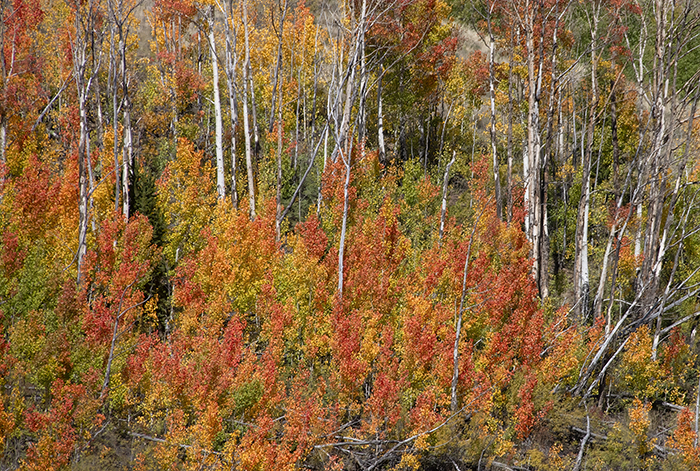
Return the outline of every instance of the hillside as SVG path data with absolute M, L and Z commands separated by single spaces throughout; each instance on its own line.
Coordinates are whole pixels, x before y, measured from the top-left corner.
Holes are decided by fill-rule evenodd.
M 348 2 L 281 0 L 0 0 L 0 470 L 184 469 L 287 470 L 700 470 L 700 344 L 700 221 L 699 188 L 700 10 L 696 0 L 542 1 L 355 0 Z

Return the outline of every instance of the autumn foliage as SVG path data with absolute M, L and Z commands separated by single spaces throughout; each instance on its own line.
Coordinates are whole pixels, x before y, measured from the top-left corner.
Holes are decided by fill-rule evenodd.
M 37 470 L 94 469 L 382 470 L 453 469 L 700 469 L 697 321 L 700 252 L 696 154 L 698 150 L 696 45 L 700 18 L 693 10 L 655 2 L 684 28 L 652 24 L 651 5 L 606 0 L 591 7 L 563 2 L 472 2 L 469 12 L 448 0 L 374 0 L 342 2 L 266 1 L 0 0 L 0 468 Z M 650 93 L 642 68 L 676 73 L 665 82 L 679 98 Z M 662 68 L 666 55 L 643 50 L 654 34 L 688 56 Z M 601 18 L 609 22 L 609 32 L 596 29 Z

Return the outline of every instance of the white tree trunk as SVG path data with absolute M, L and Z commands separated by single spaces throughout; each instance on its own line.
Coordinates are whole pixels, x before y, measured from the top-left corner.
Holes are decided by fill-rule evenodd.
M 125 97 L 124 104 L 123 140 L 122 173 L 123 203 L 123 212 L 124 218 L 128 220 L 130 213 L 129 183 L 131 174 L 133 171 L 133 155 L 132 134 L 130 112 L 130 103 L 127 96 Z
M 250 57 L 249 36 L 247 13 L 247 0 L 242 0 L 241 4 L 243 12 L 244 31 L 245 43 L 245 63 L 243 67 L 243 81 L 244 83 L 242 100 L 243 104 L 243 114 L 246 156 L 246 162 L 248 182 L 249 199 L 250 215 L 251 219 L 255 219 L 255 187 L 253 167 L 250 130 L 249 113 L 248 104 L 249 82 L 248 78 Z
M 214 8 L 211 5 L 209 15 L 209 35 L 208 33 L 212 65 L 213 91 L 213 98 L 215 113 L 215 136 L 216 158 L 217 193 L 220 201 L 225 200 L 225 187 L 224 164 L 223 145 L 222 138 L 223 130 L 221 104 L 219 88 L 219 80 L 218 61 L 216 49 L 216 41 L 214 27 L 215 27 Z
M 224 9 L 224 24 L 226 39 L 226 61 L 227 83 L 229 102 L 229 110 L 231 122 L 231 198 L 234 209 L 238 209 L 237 181 L 236 183 L 237 165 L 237 146 L 236 135 L 238 120 L 236 101 L 236 91 L 235 84 L 237 64 L 237 57 L 236 52 L 237 40 L 235 32 L 230 25 L 231 17 L 233 11 L 232 0 L 226 0 L 223 5 Z
M 449 177 L 449 173 L 451 166 L 455 163 L 456 151 L 453 150 L 453 155 L 451 160 L 446 166 L 443 179 L 443 191 L 442 196 L 441 215 L 439 231 L 439 239 L 441 242 L 444 234 L 444 228 L 446 215 L 447 205 L 447 200 Z
M 493 34 L 491 20 L 492 10 L 496 2 L 492 2 L 487 18 L 489 37 L 489 85 L 490 107 L 490 139 L 492 158 L 495 197 L 496 203 L 496 211 L 498 219 L 502 219 L 502 207 L 499 168 L 496 141 L 496 116 L 495 93 L 495 40 Z

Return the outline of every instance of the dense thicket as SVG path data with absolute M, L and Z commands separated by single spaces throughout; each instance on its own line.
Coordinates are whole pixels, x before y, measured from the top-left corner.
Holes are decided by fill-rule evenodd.
M 700 308 L 700 225 L 699 192 L 700 4 L 695 0 L 502 0 L 356 0 L 345 2 L 275 0 L 0 0 L 0 469 L 530 469 L 699 469 L 700 364 L 697 331 Z

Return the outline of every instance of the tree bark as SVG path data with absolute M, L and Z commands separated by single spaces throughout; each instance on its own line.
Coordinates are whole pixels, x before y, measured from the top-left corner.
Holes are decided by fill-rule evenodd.
M 129 191 L 131 178 L 133 173 L 133 150 L 132 133 L 130 109 L 130 103 L 125 85 L 123 124 L 123 140 L 122 171 L 123 207 L 123 212 L 124 218 L 128 220 L 130 215 L 130 204 L 131 204 Z
M 81 285 L 83 278 L 82 268 L 87 249 L 87 233 L 89 218 L 88 165 L 87 144 L 88 134 L 87 111 L 87 98 L 90 86 L 90 80 L 86 78 L 88 37 L 93 11 L 93 5 L 91 0 L 87 5 L 88 11 L 87 26 L 82 25 L 83 15 L 79 4 L 75 11 L 75 26 L 76 34 L 71 46 L 73 57 L 73 74 L 76 85 L 79 109 L 79 131 L 78 158 L 79 194 L 78 208 L 79 212 L 78 243 L 76 256 L 77 266 L 77 284 Z
M 253 167 L 249 117 L 248 102 L 249 84 L 253 82 L 249 80 L 248 76 L 250 69 L 250 59 L 249 32 L 247 14 L 247 0 L 241 0 L 241 6 L 243 14 L 245 45 L 245 63 L 243 69 L 243 81 L 244 83 L 242 100 L 243 104 L 243 111 L 244 131 L 246 154 L 246 162 L 248 182 L 250 218 L 255 220 L 255 187 Z
M 237 41 L 235 29 L 231 27 L 232 15 L 233 9 L 232 0 L 223 1 L 224 15 L 224 28 L 226 40 L 226 73 L 229 103 L 229 109 L 231 124 L 231 147 L 230 151 L 231 159 L 231 195 L 232 205 L 234 209 L 238 209 L 237 181 L 236 183 L 237 165 L 237 147 L 236 134 L 238 126 L 238 112 L 236 104 L 236 84 L 235 86 L 237 63 L 237 58 L 236 51 Z
M 272 132 L 275 118 L 275 114 L 277 89 L 282 86 L 279 83 L 282 64 L 283 35 L 285 22 L 288 6 L 288 0 L 284 0 L 284 4 L 282 7 L 281 2 L 277 2 L 280 6 L 280 18 L 279 31 L 277 32 L 278 38 L 277 57 L 274 72 L 273 84 L 271 96 L 271 104 L 269 121 L 268 126 L 268 132 Z
M 587 318 L 589 307 L 589 296 L 590 290 L 588 256 L 588 232 L 591 192 L 590 180 L 595 124 L 599 99 L 597 73 L 599 56 L 597 50 L 598 46 L 597 41 L 601 4 L 595 4 L 589 24 L 591 33 L 591 87 L 592 93 L 588 119 L 582 165 L 583 169 L 581 188 L 581 197 L 578 208 L 575 247 L 574 286 L 574 294 L 578 315 L 583 319 Z
M 446 166 L 443 179 L 442 206 L 441 204 L 441 215 L 439 231 L 439 239 L 441 243 L 444 233 L 444 229 L 447 207 L 447 198 L 449 178 L 449 172 L 452 165 L 454 164 L 456 155 L 456 151 L 453 151 L 453 155 L 451 160 Z
M 543 245 L 544 213 L 543 215 L 541 152 L 539 115 L 539 106 L 542 77 L 543 58 L 541 50 L 538 57 L 535 42 L 535 20 L 538 15 L 539 5 L 534 5 L 528 0 L 526 6 L 524 27 L 526 36 L 526 48 L 528 76 L 528 100 L 527 141 L 526 198 L 527 220 L 526 224 L 528 238 L 532 246 L 533 272 L 541 297 L 546 297 L 548 293 L 546 266 L 545 258 L 547 254 L 546 249 Z M 540 50 L 543 42 L 540 41 Z
M 219 86 L 219 81 L 218 60 L 216 48 L 215 27 L 215 12 L 213 4 L 209 9 L 208 15 L 209 29 L 208 35 L 212 67 L 213 91 L 213 98 L 215 114 L 215 137 L 216 159 L 217 192 L 219 201 L 224 201 L 226 196 L 225 191 L 225 177 L 223 147 L 222 137 L 223 133 L 222 113 Z
M 496 141 L 496 107 L 495 84 L 495 40 L 492 25 L 492 15 L 496 4 L 495 1 L 491 1 L 488 10 L 486 18 L 489 38 L 489 88 L 490 110 L 490 125 L 489 130 L 494 182 L 495 201 L 497 217 L 502 220 L 502 204 L 499 166 Z

